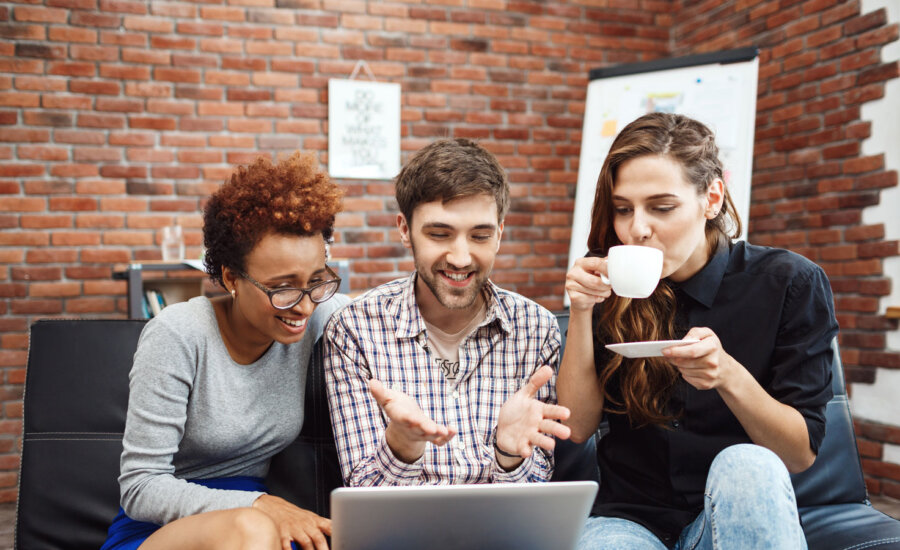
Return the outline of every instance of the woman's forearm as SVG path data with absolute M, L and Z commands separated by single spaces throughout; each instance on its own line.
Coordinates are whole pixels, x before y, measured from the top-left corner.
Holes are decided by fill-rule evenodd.
M 603 400 L 594 365 L 591 310 L 573 310 L 570 315 L 566 344 L 557 381 L 558 403 L 569 408 L 572 414 L 564 423 L 572 429 L 571 439 L 576 442 L 583 442 L 593 435 L 599 425 L 603 408 Z
M 718 391 L 728 407 L 737 418 L 752 441 L 775 452 L 785 464 L 789 472 L 796 473 L 806 470 L 813 464 L 816 456 L 810 448 L 808 430 L 803 417 L 795 408 L 777 401 L 762 387 L 744 367 L 738 364 L 740 375 L 736 377 L 732 384 L 720 387 Z

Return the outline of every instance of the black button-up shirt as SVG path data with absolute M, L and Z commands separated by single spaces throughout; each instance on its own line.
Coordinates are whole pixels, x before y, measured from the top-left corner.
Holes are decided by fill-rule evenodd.
M 725 351 L 745 367 L 772 397 L 799 410 L 806 422 L 811 449 L 816 453 L 825 433 L 825 405 L 831 397 L 831 341 L 837 332 L 830 284 L 821 268 L 794 252 L 739 243 L 721 245 L 706 266 L 689 280 L 679 283 L 669 282 L 676 294 L 676 338 L 681 338 L 692 327 L 708 327 L 716 333 Z M 601 475 L 600 491 L 591 514 L 629 519 L 645 526 L 671 548 L 683 529 L 702 512 L 704 487 L 713 457 L 730 445 L 752 442 L 716 390 L 699 391 L 680 378 L 670 400 L 670 410 L 678 416 L 665 428 L 653 425 L 634 429 L 625 415 L 605 413 L 610 429 L 598 442 L 597 452 Z M 598 365 L 609 360 L 610 353 L 595 336 L 595 355 Z M 609 389 L 612 396 L 619 396 L 614 379 Z

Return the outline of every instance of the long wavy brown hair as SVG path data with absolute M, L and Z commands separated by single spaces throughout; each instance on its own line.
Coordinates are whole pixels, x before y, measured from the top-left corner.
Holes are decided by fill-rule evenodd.
M 618 169 L 624 162 L 647 155 L 664 155 L 680 164 L 686 181 L 694 185 L 699 196 L 705 194 L 711 182 L 723 178 L 723 170 L 713 132 L 704 124 L 682 115 L 652 112 L 628 124 L 615 139 L 601 169 L 591 216 L 592 224 L 587 245 L 594 255 L 606 256 L 610 247 L 622 244 L 614 229 L 614 209 L 612 198 Z M 628 359 L 615 354 L 607 363 L 598 366 L 606 411 L 627 414 L 633 425 L 666 424 L 678 412 L 669 410 L 669 399 L 679 375 L 677 369 L 663 358 Z M 664 278 L 649 298 L 634 300 L 613 295 L 597 307 L 593 329 L 597 340 L 601 342 L 623 342 L 670 339 L 676 337 L 674 324 L 676 304 L 674 292 Z M 741 232 L 741 223 L 727 188 L 724 203 L 716 218 L 706 221 L 705 232 L 709 250 L 714 251 L 719 240 L 737 238 Z M 620 398 L 609 395 L 608 385 L 616 376 L 619 380 Z

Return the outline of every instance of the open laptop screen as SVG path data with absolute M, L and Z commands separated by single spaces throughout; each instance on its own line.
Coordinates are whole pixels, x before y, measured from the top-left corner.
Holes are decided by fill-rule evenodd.
M 460 549 L 572 550 L 577 542 L 598 489 L 598 483 L 591 481 L 521 484 L 495 484 L 392 487 L 340 488 L 331 493 L 332 528 L 332 550 Z

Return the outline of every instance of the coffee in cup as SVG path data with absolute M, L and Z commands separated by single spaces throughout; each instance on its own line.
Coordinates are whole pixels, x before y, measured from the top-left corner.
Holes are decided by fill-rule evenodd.
M 626 245 L 618 245 L 610 248 L 608 252 L 607 261 L 608 278 L 602 277 L 607 284 L 611 284 L 613 290 L 619 297 L 634 298 L 646 298 L 652 294 L 661 278 L 663 262 L 663 254 L 661 250 L 648 246 Z

